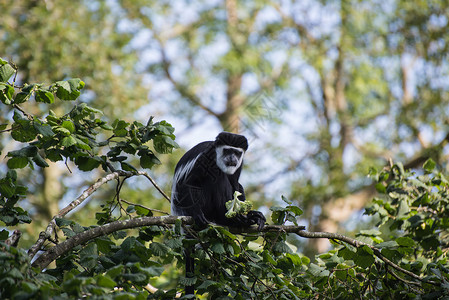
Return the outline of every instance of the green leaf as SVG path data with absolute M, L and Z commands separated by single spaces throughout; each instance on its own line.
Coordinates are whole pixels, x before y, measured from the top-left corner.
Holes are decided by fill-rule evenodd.
M 284 195 L 281 195 L 281 200 L 289 205 L 291 205 L 293 202 L 289 200 L 288 201 L 288 197 L 287 199 Z
M 146 216 L 151 215 L 151 211 L 148 209 L 140 206 L 136 206 L 135 208 L 138 215 L 142 216 Z
M 70 147 L 77 144 L 77 143 L 76 139 L 72 136 L 66 136 L 68 137 L 64 137 L 61 142 L 61 145 L 66 148 Z
M 150 277 L 157 277 L 161 275 L 164 271 L 165 270 L 164 267 L 157 267 L 151 266 L 153 267 L 143 268 L 142 266 L 141 270 Z
M 215 287 L 220 285 L 221 284 L 215 281 L 209 280 L 205 280 L 199 287 L 198 285 L 198 289 L 201 290 L 201 289 L 205 290 L 209 288 L 210 287 Z
M 396 239 L 397 244 L 399 244 L 401 246 L 410 247 L 414 247 L 415 245 L 415 244 L 414 240 L 408 237 L 400 237 Z
M 79 254 L 80 256 L 80 263 L 83 267 L 88 268 L 93 268 L 97 265 L 98 253 L 97 247 L 96 243 L 89 243 L 88 245 L 81 250 Z
M 99 286 L 111 289 L 113 289 L 117 284 L 112 278 L 106 275 L 99 274 L 96 278 L 96 282 Z
M 48 163 L 45 160 L 38 152 L 32 159 L 34 163 L 38 166 L 42 168 L 49 167 Z
M 72 232 L 74 231 L 68 228 L 65 227 L 61 229 L 65 236 L 68 238 L 72 237 L 76 235 L 75 232 Z
M 8 63 L 3 64 L 4 61 L 2 61 L 2 63 L 0 65 L 0 82 L 7 82 L 12 75 L 16 72 L 14 68 Z
M 29 99 L 30 95 L 29 93 L 21 92 L 18 92 L 14 98 L 14 104 L 20 104 L 25 102 Z
M 0 240 L 4 241 L 4 240 L 8 239 L 9 235 L 9 232 L 5 229 L 4 229 L 0 231 Z
M 46 158 L 49 159 L 51 161 L 56 162 L 62 160 L 63 160 L 63 158 L 61 154 L 61 150 L 57 149 L 47 149 L 45 150 Z
M 51 128 L 52 127 L 47 124 L 43 124 L 37 121 L 36 121 L 32 123 L 37 132 L 38 133 L 45 137 L 51 137 L 55 134 L 54 133 Z
M 114 278 L 122 274 L 124 267 L 124 265 L 118 265 L 114 267 L 113 267 L 106 272 L 106 275 L 111 276 L 109 277 Z
M 375 245 L 375 247 L 380 249 L 384 248 L 393 249 L 397 248 L 399 246 L 397 242 L 395 241 L 385 241 L 387 242 L 383 242 Z
M 70 133 L 74 133 L 75 131 L 75 125 L 72 121 L 68 120 L 64 120 L 61 125 L 62 127 L 67 129 Z
M 267 250 L 265 250 L 262 252 L 262 256 L 265 262 L 271 263 L 272 265 L 276 266 L 276 264 L 277 264 L 275 260 Z
M 362 246 L 357 249 L 357 253 L 353 260 L 355 264 L 362 268 L 367 268 L 371 266 L 374 262 L 375 261 L 374 254 L 373 250 L 369 247 L 365 245 Z
M 186 286 L 190 286 L 195 284 L 197 281 L 197 277 L 195 276 L 193 277 L 180 277 L 179 280 L 179 284 Z
M 7 156 L 10 157 L 33 157 L 37 154 L 38 148 L 35 146 L 28 146 L 18 150 L 16 150 L 8 152 Z
M 54 103 L 54 95 L 49 91 L 41 89 L 37 89 L 35 93 L 35 98 L 36 102 L 41 102 L 50 104 Z
M 133 166 L 130 164 L 126 162 L 121 162 L 121 167 L 124 171 L 128 171 L 133 172 L 138 170 Z
M 283 241 L 280 241 L 273 245 L 273 250 L 280 253 L 291 253 L 293 252 L 287 244 Z
M 118 137 L 125 137 L 129 131 L 125 128 L 130 124 L 122 120 L 116 120 L 113 124 L 114 129 L 113 130 L 114 135 L 115 135 Z
M 302 260 L 300 256 L 296 253 L 287 253 L 286 256 L 287 257 L 290 259 L 295 266 L 299 266 L 302 265 Z
M 154 149 L 159 153 L 163 154 L 167 154 L 172 152 L 173 148 L 177 148 L 179 147 L 173 140 L 173 139 L 168 136 L 156 136 L 153 140 Z
M 102 116 L 103 112 L 100 110 L 86 105 L 84 108 L 85 111 L 96 114 L 101 114 Z M 101 120 L 96 119 L 99 121 Z
M 166 241 L 165 242 L 165 243 L 169 248 L 174 249 L 180 249 L 182 246 L 182 239 L 180 238 L 172 238 Z
M 93 149 L 86 143 L 80 139 L 75 137 L 76 142 L 76 146 L 81 149 L 89 151 Z
M 80 94 L 80 90 L 84 87 L 85 83 L 81 80 L 79 78 L 76 78 L 65 81 L 60 81 L 56 82 L 57 89 L 56 93 L 57 97 L 61 99 L 62 100 L 74 100 L 78 98 Z
M 287 206 L 287 209 L 295 214 L 295 216 L 301 216 L 303 214 L 303 210 L 300 208 L 296 206 Z
M 73 221 L 63 218 L 56 218 L 55 221 L 57 226 L 60 227 L 68 226 L 73 224 Z
M 15 192 L 15 187 L 11 180 L 7 178 L 2 178 L 4 179 L 0 179 L 0 195 L 4 197 L 9 198 L 13 196 Z
M 162 256 L 167 254 L 170 249 L 170 248 L 163 244 L 156 242 L 152 242 L 149 247 L 149 248 L 154 254 L 154 255 L 158 256 Z
M 379 181 L 379 174 L 376 168 L 372 167 L 370 167 L 368 173 L 368 177 L 373 178 L 375 182 Z
M 12 97 L 14 93 L 14 88 L 11 86 L 7 84 L 0 83 L 0 101 L 7 105 L 10 105 L 12 102 Z
M 81 156 L 75 159 L 75 163 L 81 171 L 90 171 L 98 167 L 101 163 L 100 161 L 94 158 L 83 156 Z
M 433 159 L 429 158 L 423 165 L 424 170 L 425 170 L 430 173 L 431 172 L 435 169 L 436 165 L 435 161 Z
M 369 230 L 360 230 L 360 234 L 362 235 L 369 236 L 378 236 L 382 234 L 379 230 L 375 229 L 371 229 Z
M 320 277 L 325 277 L 329 276 L 329 271 L 324 268 L 313 263 L 311 263 L 308 270 L 313 276 Z
M 106 238 L 102 237 L 104 238 L 99 238 L 95 241 L 97 245 L 98 249 L 98 251 L 103 253 L 106 254 L 110 252 L 111 251 L 111 247 L 115 245 L 109 238 Z
M 140 163 L 141 167 L 145 168 L 150 169 L 156 164 L 161 164 L 161 162 L 154 154 L 150 153 L 145 153 L 147 154 L 142 154 L 140 157 Z
M 222 243 L 217 243 L 219 242 L 212 244 L 213 245 L 209 248 L 215 253 L 220 254 L 225 254 L 226 252 Z
M 65 136 L 70 136 L 71 133 L 70 132 L 68 129 L 58 126 L 55 126 L 53 129 L 53 130 L 55 133 L 59 133 Z
M 7 164 L 8 168 L 13 169 L 20 169 L 26 167 L 29 161 L 27 157 L 13 157 L 7 161 Z

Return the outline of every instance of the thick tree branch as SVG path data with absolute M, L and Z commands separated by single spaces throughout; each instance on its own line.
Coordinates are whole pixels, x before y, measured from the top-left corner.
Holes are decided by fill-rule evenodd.
M 184 225 L 189 225 L 193 224 L 193 218 L 186 216 L 179 217 L 175 216 L 161 216 L 159 217 L 144 217 L 126 220 L 115 221 L 101 226 L 95 227 L 78 234 L 51 248 L 41 255 L 33 262 L 33 266 L 42 269 L 46 268 L 50 263 L 62 255 L 68 252 L 75 247 L 98 237 L 110 234 L 114 232 L 126 229 L 136 228 L 146 226 L 155 225 L 164 226 L 174 224 L 176 220 L 180 219 Z M 241 228 L 231 228 L 230 231 L 234 233 L 248 233 L 271 232 L 277 232 L 294 233 L 301 237 L 308 238 L 322 238 L 342 241 L 355 247 L 359 247 L 364 245 L 370 247 L 373 251 L 375 255 L 387 265 L 398 271 L 411 277 L 421 282 L 424 280 L 421 277 L 399 266 L 382 255 L 380 250 L 374 246 L 365 243 L 337 233 L 319 232 L 311 232 L 305 231 L 305 226 L 266 225 L 260 232 L 257 227 Z M 435 284 L 433 281 L 427 283 Z

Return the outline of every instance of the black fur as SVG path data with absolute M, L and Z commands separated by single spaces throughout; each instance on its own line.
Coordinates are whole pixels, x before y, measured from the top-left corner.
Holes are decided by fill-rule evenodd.
M 245 152 L 248 148 L 248 144 L 247 140 L 244 136 L 225 132 L 221 132 L 217 137 L 215 141 L 208 141 L 200 143 L 187 152 L 180 160 L 175 169 L 175 173 L 172 190 L 172 214 L 182 216 L 192 216 L 195 220 L 196 225 L 204 226 L 211 222 L 220 225 L 235 227 L 246 227 L 254 224 L 258 225 L 260 230 L 264 225 L 266 220 L 262 213 L 255 211 L 248 212 L 248 215 L 239 215 L 233 218 L 224 217 L 227 210 L 225 206 L 226 202 L 233 199 L 234 192 L 238 191 L 242 194 L 238 199 L 245 202 L 245 196 L 243 186 L 238 182 L 243 164 L 243 162 L 234 174 L 230 175 L 226 174 L 217 166 L 216 159 L 216 147 L 225 145 L 243 149 Z
M 242 151 L 235 149 L 225 150 L 236 155 L 224 162 L 224 166 L 234 165 L 239 159 L 242 163 L 234 173 L 230 175 L 223 172 L 217 165 L 217 155 L 216 148 L 222 146 L 229 146 L 241 149 L 245 152 L 248 148 L 248 141 L 244 136 L 225 132 L 221 132 L 214 141 L 208 141 L 200 143 L 185 153 L 176 166 L 172 189 L 171 206 L 173 215 L 184 216 L 193 216 L 196 226 L 204 227 L 211 222 L 216 224 L 234 227 L 247 227 L 257 223 L 259 230 L 263 228 L 266 220 L 263 214 L 258 211 L 251 211 L 246 215 L 238 215 L 232 218 L 225 217 L 227 210 L 224 203 L 233 199 L 235 190 L 240 192 L 239 200 L 245 201 L 244 189 L 239 182 L 240 175 L 243 163 Z M 194 275 L 194 260 L 192 256 L 195 247 L 191 247 L 185 250 L 186 268 L 186 278 Z M 194 286 L 186 286 L 186 294 L 194 294 Z

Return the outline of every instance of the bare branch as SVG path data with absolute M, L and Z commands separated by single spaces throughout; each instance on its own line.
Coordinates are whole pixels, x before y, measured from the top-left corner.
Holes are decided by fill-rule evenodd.
M 170 197 L 168 197 L 166 193 L 160 188 L 154 180 L 148 173 L 141 171 L 140 171 L 135 174 L 140 175 L 141 175 L 146 177 L 161 194 L 164 198 L 170 202 Z
M 25 112 L 19 105 L 15 104 L 14 103 L 13 107 L 18 110 L 25 116 L 30 120 L 33 120 L 33 116 Z
M 170 214 L 166 212 L 161 210 L 150 208 L 140 204 L 130 202 L 126 200 L 122 199 L 119 200 L 129 205 L 137 206 L 148 210 L 151 211 L 157 212 L 165 215 L 169 215 Z
M 97 180 L 94 184 L 89 187 L 77 198 L 64 208 L 56 215 L 52 219 L 49 223 L 45 231 L 42 231 L 39 235 L 39 237 L 35 244 L 29 249 L 28 254 L 32 259 L 38 251 L 42 248 L 42 246 L 47 239 L 51 237 L 54 232 L 56 226 L 55 222 L 56 218 L 62 218 L 71 211 L 82 203 L 93 193 L 102 185 L 108 182 L 117 178 L 121 175 L 120 172 L 116 172 L 109 174 L 104 177 Z
M 22 232 L 21 231 L 16 229 L 13 233 L 5 242 L 5 244 L 15 247 L 17 247 L 19 240 L 22 234 Z
M 51 262 L 75 247 L 98 237 L 110 234 L 119 230 L 135 228 L 146 226 L 155 225 L 164 226 L 174 224 L 179 218 L 183 223 L 183 225 L 193 225 L 193 217 L 183 216 L 179 217 L 175 216 L 160 216 L 158 217 L 144 217 L 132 219 L 115 221 L 104 225 L 93 228 L 78 234 L 51 248 L 41 255 L 33 262 L 33 266 L 42 269 L 46 268 Z M 373 251 L 375 255 L 387 265 L 398 271 L 411 277 L 421 282 L 424 280 L 421 277 L 409 271 L 402 268 L 382 255 L 380 249 L 368 244 L 337 233 L 321 232 L 310 232 L 306 231 L 304 226 L 267 225 L 260 231 L 256 227 L 242 228 L 229 228 L 232 233 L 249 233 L 272 232 L 278 232 L 293 233 L 305 238 L 323 238 L 343 241 L 355 247 L 366 246 L 370 247 Z M 435 282 L 427 281 L 427 283 L 436 284 Z

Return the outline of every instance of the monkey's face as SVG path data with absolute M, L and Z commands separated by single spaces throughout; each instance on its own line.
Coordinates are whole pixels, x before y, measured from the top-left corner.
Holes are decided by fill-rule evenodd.
M 226 174 L 231 175 L 235 173 L 241 166 L 243 160 L 244 150 L 240 148 L 225 145 L 221 145 L 216 147 L 216 154 L 217 154 L 216 158 L 217 166 Z

